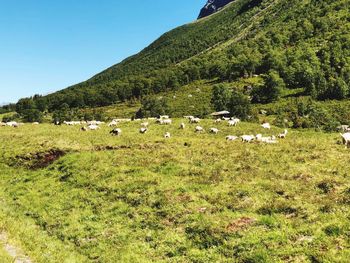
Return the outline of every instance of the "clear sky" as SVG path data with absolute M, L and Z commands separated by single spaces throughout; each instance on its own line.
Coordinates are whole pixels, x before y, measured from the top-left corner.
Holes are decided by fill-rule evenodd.
M 85 80 L 129 56 L 138 52 L 152 42 L 162 34 L 175 27 L 195 20 L 201 8 L 207 0 L 61 0 L 57 1 L 41 0 L 1 0 L 0 13 L 0 102 L 15 102 L 20 98 L 37 94 L 46 94 L 69 86 Z

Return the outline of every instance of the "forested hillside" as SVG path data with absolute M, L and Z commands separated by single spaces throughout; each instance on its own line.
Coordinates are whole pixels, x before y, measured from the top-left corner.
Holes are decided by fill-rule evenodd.
M 146 100 L 150 95 L 178 90 L 183 86 L 198 80 L 212 80 L 217 83 L 238 81 L 248 77 L 258 77 L 264 80 L 262 84 L 254 86 L 250 96 L 252 103 L 267 103 L 278 100 L 281 93 L 285 90 L 303 89 L 300 95 L 309 96 L 316 100 L 335 99 L 339 100 L 349 98 L 350 72 L 350 25 L 349 0 L 237 0 L 213 15 L 175 29 L 165 34 L 141 52 L 108 69 L 85 82 L 44 97 L 37 96 L 33 99 L 23 99 L 17 105 L 17 112 L 32 110 L 55 112 L 61 108 L 101 107 L 131 100 Z

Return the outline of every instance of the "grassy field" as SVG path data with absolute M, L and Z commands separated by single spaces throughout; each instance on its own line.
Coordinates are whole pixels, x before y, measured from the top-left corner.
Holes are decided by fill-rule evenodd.
M 207 129 L 214 126 L 221 130 L 219 135 L 194 134 L 194 126 L 188 124 L 184 131 L 177 128 L 183 120 L 177 119 L 172 126 L 162 126 L 151 124 L 149 133 L 142 135 L 138 133 L 140 123 L 127 123 L 119 125 L 123 131 L 122 137 L 109 136 L 109 128 L 105 127 L 98 131 L 80 132 L 78 127 L 58 127 L 47 124 L 37 126 L 25 125 L 17 129 L 0 127 L 0 228 L 35 262 L 268 262 L 347 262 L 350 257 L 350 205 L 350 184 L 349 171 L 350 151 L 338 143 L 339 134 L 317 133 L 311 130 L 293 130 L 287 138 L 275 145 L 267 145 L 256 143 L 226 142 L 224 136 L 262 133 L 266 135 L 282 132 L 278 127 L 266 132 L 258 124 L 242 123 L 236 128 L 227 127 L 225 123 L 216 125 L 209 119 L 200 124 Z M 163 138 L 164 132 L 171 132 L 172 138 L 167 140 Z

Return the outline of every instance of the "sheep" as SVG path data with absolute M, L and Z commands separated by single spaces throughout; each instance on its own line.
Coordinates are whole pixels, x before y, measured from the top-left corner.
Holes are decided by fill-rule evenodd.
M 39 125 L 39 122 L 33 122 L 32 125 Z
M 185 129 L 186 126 L 185 123 L 181 123 L 180 125 L 180 129 Z
M 239 138 L 236 136 L 228 135 L 227 137 L 226 135 L 226 140 L 229 141 L 234 141 Z
M 114 120 L 108 124 L 108 127 L 114 127 L 118 125 L 118 121 Z
M 191 119 L 196 118 L 193 116 L 183 116 L 183 118 L 190 120 Z
M 170 139 L 171 138 L 171 134 L 168 132 L 166 132 L 164 136 L 165 139 Z
M 148 132 L 148 128 L 143 127 L 141 128 L 140 128 L 139 132 L 142 134 L 144 134 Z
M 168 119 L 171 118 L 167 115 L 161 115 L 160 114 L 159 119 Z
M 288 133 L 288 130 L 286 129 L 285 128 L 284 133 L 279 134 L 278 137 L 278 138 L 283 139 L 285 139 Z
M 342 134 L 340 134 L 342 138 L 343 144 L 347 146 L 349 149 L 350 147 L 350 132 Z
M 223 121 L 219 118 L 215 120 L 215 123 L 219 123 Z
M 6 126 L 6 123 L 0 122 L 0 127 L 2 127 Z
M 122 134 L 122 130 L 120 128 L 117 128 L 113 129 L 111 132 L 110 130 L 110 134 L 117 136 L 120 136 Z
M 255 140 L 255 136 L 253 135 L 245 135 L 241 136 L 242 141 L 245 142 L 249 143 Z
M 195 117 L 191 118 L 190 117 L 189 122 L 193 124 L 194 123 L 198 124 L 199 122 L 200 124 L 200 118 L 193 118 Z
M 81 127 L 80 131 L 83 131 L 84 132 L 88 130 L 87 127 L 83 126 L 85 127 Z
M 226 117 L 225 117 L 221 118 L 225 121 L 229 121 L 231 119 Z
M 210 128 L 210 133 L 217 134 L 218 134 L 219 130 L 216 128 Z
M 19 124 L 17 122 L 13 121 L 9 122 L 8 123 L 7 121 L 6 126 L 14 127 L 15 128 L 19 127 Z
M 97 130 L 101 128 L 99 126 L 94 124 L 90 124 L 88 127 L 89 130 Z
M 161 121 L 161 124 L 164 125 L 171 125 L 172 124 L 172 120 L 170 119 L 165 119 Z
M 228 123 L 229 127 L 236 126 L 237 126 L 237 124 L 241 121 L 238 119 L 231 119 L 233 120 L 229 120 Z
M 263 127 L 265 129 L 271 129 L 271 125 L 268 123 L 264 123 L 260 126 Z
M 276 138 L 275 136 L 265 137 L 264 138 L 261 134 L 257 134 L 259 135 L 256 135 L 256 139 L 258 142 L 269 143 L 267 144 L 277 143 Z
M 196 126 L 195 131 L 199 133 L 202 132 L 204 132 L 204 129 L 200 126 Z

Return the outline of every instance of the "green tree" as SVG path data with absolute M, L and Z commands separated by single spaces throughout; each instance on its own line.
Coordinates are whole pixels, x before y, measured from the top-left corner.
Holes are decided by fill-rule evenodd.
M 281 89 L 285 88 L 285 84 L 283 80 L 280 76 L 277 71 L 271 70 L 268 74 L 263 77 L 264 83 L 265 84 L 261 86 L 254 89 L 252 93 L 252 98 L 253 102 L 260 103 L 269 103 L 278 100 L 281 94 Z
M 217 85 L 216 84 L 213 88 L 212 95 L 212 103 L 216 111 L 228 110 L 228 104 L 230 100 L 231 96 L 231 90 L 228 88 L 221 84 Z
M 248 119 L 252 112 L 250 99 L 245 95 L 237 91 L 233 91 L 229 100 L 228 107 L 228 109 L 233 116 L 246 120 Z

